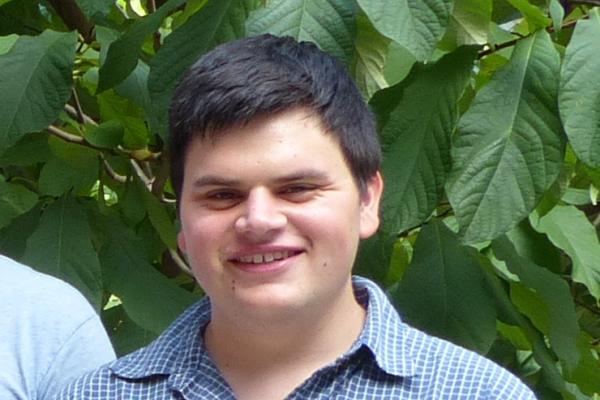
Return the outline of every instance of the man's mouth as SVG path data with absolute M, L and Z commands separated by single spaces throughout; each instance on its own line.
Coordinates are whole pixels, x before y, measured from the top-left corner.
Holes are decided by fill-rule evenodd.
M 245 263 L 258 264 L 267 263 L 275 261 L 282 260 L 300 253 L 300 251 L 279 251 L 263 253 L 252 254 L 240 256 L 235 258 L 234 261 L 240 263 Z

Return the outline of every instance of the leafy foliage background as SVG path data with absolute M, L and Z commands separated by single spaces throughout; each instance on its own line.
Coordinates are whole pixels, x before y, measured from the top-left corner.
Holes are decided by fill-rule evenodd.
M 383 171 L 386 184 L 380 233 L 362 245 L 355 270 L 386 287 L 405 319 L 421 328 L 489 356 L 518 374 L 544 399 L 586 399 L 600 396 L 600 244 L 598 240 L 600 169 L 600 10 L 595 0 L 167 0 L 0 0 L 0 252 L 77 285 L 100 313 L 120 355 L 150 342 L 186 307 L 201 296 L 176 245 L 177 222 L 165 148 L 167 106 L 180 74 L 198 57 L 216 45 L 240 37 L 268 32 L 313 41 L 345 63 L 378 118 L 384 156 Z

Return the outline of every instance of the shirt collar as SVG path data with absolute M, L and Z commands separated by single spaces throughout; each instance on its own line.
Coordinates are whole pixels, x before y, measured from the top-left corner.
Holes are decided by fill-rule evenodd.
M 182 374 L 199 369 L 202 363 L 206 363 L 208 357 L 203 345 L 202 330 L 210 320 L 210 303 L 208 298 L 204 298 L 185 311 L 168 329 L 149 345 L 114 362 L 109 368 L 117 375 L 129 379 L 140 379 L 154 375 L 163 375 Z M 378 366 L 388 374 L 404 377 L 416 375 L 416 363 L 410 347 L 410 336 L 407 332 L 412 329 L 405 325 L 383 291 L 376 284 L 365 278 L 353 277 L 353 285 L 356 298 L 367 310 L 365 325 L 358 339 L 346 355 L 350 356 L 364 346 L 370 350 Z
M 363 346 L 367 347 L 371 352 L 378 366 L 388 374 L 404 377 L 416 375 L 417 366 L 410 343 L 411 339 L 409 332 L 413 329 L 404 324 L 382 289 L 375 283 L 367 279 L 355 276 L 353 280 L 353 284 L 355 295 L 359 303 L 367 308 L 367 317 L 362 331 L 350 353 Z

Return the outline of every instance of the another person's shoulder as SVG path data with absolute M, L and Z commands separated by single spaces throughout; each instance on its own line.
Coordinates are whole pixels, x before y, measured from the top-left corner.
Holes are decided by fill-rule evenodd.
M 3 339 L 0 343 L 0 358 L 4 361 L 3 369 L 0 373 L 0 395 L 3 389 L 24 393 L 29 397 L 47 398 L 78 376 L 116 358 L 111 344 L 96 312 L 84 297 L 75 288 L 56 278 L 38 272 L 29 267 L 0 255 L 0 312 L 3 317 L 0 321 L 0 330 Z

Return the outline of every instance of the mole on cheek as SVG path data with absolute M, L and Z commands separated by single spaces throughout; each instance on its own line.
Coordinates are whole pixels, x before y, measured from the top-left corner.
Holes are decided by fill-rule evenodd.
M 234 291 L 235 291 L 235 285 L 236 281 L 234 280 L 232 280 L 231 283 L 231 290 Z

